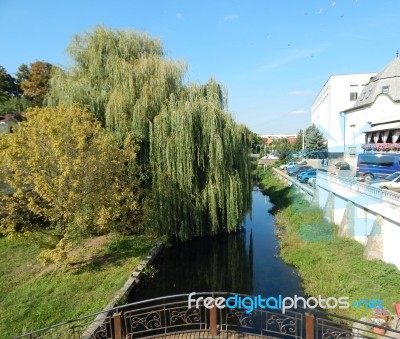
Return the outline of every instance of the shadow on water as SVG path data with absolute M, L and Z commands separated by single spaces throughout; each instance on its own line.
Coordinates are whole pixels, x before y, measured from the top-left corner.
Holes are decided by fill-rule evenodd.
M 272 204 L 270 209 L 269 212 L 274 215 L 278 210 L 284 208 L 288 206 L 292 203 L 292 199 L 290 197 L 289 192 L 292 188 L 293 187 L 286 186 L 283 188 L 279 188 L 275 186 L 271 186 L 269 189 L 269 195 L 272 201 L 279 201 L 279 208 L 276 206 Z M 267 193 L 263 190 L 261 191 L 265 194 Z
M 283 296 L 304 295 L 300 285 L 300 279 L 292 267 L 284 263 L 278 256 L 279 245 L 275 236 L 274 217 L 268 212 L 273 207 L 268 197 L 263 195 L 261 191 L 253 190 L 253 196 L 252 215 L 248 215 L 241 231 L 233 234 L 224 234 L 212 237 L 204 237 L 183 243 L 164 249 L 155 261 L 153 265 L 157 271 L 153 278 L 147 279 L 134 290 L 128 298 L 129 302 L 137 301 L 169 295 L 194 292 L 219 291 L 256 295 L 260 294 L 264 297 L 281 295 Z

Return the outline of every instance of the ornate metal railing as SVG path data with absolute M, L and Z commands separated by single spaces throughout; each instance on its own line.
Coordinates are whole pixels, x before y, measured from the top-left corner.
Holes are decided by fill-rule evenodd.
M 207 331 L 209 328 L 209 310 L 205 308 L 203 303 L 199 303 L 200 308 L 188 308 L 188 295 L 181 295 L 170 297 L 151 300 L 147 302 L 131 304 L 126 306 L 126 310 L 124 313 L 124 333 L 131 338 L 139 338 L 164 334 L 183 332 L 188 332 Z
M 352 319 L 336 315 L 327 315 L 321 312 L 314 312 L 316 331 L 316 339 L 331 339 L 354 338 L 360 339 L 363 338 L 367 339 L 371 338 L 400 338 L 400 331 L 382 326 L 374 325 L 370 323 L 359 320 Z M 376 335 L 379 333 L 374 329 L 381 329 L 383 334 Z
M 315 338 L 373 338 L 372 325 L 361 321 L 337 316 L 327 316 L 323 313 L 317 312 L 310 313 L 303 309 L 294 311 L 286 310 L 284 314 L 279 310 L 257 308 L 249 312 L 242 308 L 219 308 L 214 306 L 218 297 L 227 298 L 234 295 L 230 293 L 196 293 L 196 297 L 213 297 L 212 306 L 205 304 L 204 299 L 198 303 L 197 309 L 193 303 L 191 308 L 188 307 L 188 294 L 177 295 L 137 302 L 110 309 L 102 312 L 79 318 L 19 336 L 17 338 L 35 338 L 102 339 L 143 338 L 165 336 L 185 332 L 208 333 L 213 337 L 223 337 L 230 333 L 240 333 L 263 337 L 298 339 L 306 337 L 310 339 Z M 390 338 L 400 335 L 400 331 L 387 328 L 385 337 Z
M 198 308 L 194 307 L 188 308 L 188 294 L 182 294 L 132 303 L 87 316 L 76 319 L 22 335 L 16 338 L 85 338 L 89 339 L 128 338 L 145 338 L 184 332 L 200 332 L 209 331 L 216 336 L 223 333 L 233 332 L 248 333 L 260 336 L 271 336 L 297 339 L 302 338 L 304 330 L 303 325 L 303 315 L 299 312 L 287 312 L 283 315 L 279 310 L 275 312 L 271 310 L 256 309 L 248 314 L 246 309 L 206 308 L 203 301 L 198 303 Z M 227 298 L 234 294 L 226 293 L 196 293 L 196 297 L 222 297 Z

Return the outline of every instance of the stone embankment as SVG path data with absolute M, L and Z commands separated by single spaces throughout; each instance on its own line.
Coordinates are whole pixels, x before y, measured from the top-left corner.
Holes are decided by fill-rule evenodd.
M 93 338 L 95 332 L 104 322 L 108 315 L 107 311 L 115 307 L 124 302 L 134 287 L 138 285 L 143 277 L 144 277 L 146 268 L 150 266 L 153 262 L 162 249 L 164 244 L 158 242 L 149 252 L 147 256 L 143 259 L 131 274 L 121 289 L 117 291 L 111 301 L 97 317 L 85 332 L 88 334 L 86 338 Z

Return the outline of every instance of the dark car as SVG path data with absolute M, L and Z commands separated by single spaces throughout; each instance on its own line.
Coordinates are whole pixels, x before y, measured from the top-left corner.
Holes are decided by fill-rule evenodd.
M 340 161 L 335 164 L 335 168 L 341 170 L 350 170 L 350 166 L 347 162 L 343 161 Z
M 293 176 L 306 171 L 312 169 L 313 169 L 313 167 L 308 165 L 301 165 L 288 169 L 288 174 L 289 176 Z

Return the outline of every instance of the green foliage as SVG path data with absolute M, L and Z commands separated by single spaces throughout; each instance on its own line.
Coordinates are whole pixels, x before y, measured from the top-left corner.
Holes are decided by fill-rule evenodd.
M 51 95 L 48 103 L 53 105 L 59 102 L 63 102 L 67 104 L 78 103 L 88 105 L 90 109 L 104 125 L 116 133 L 122 144 L 127 135 L 133 134 L 134 139 L 143 142 L 148 141 L 150 124 L 159 112 L 163 104 L 169 101 L 171 95 L 175 95 L 179 93 L 185 67 L 182 63 L 166 59 L 160 42 L 144 34 L 139 34 L 132 31 L 120 31 L 107 29 L 99 26 L 92 32 L 74 37 L 68 49 L 74 63 L 73 67 L 65 72 L 59 69 L 55 69 L 51 83 Z
M 16 83 L 16 81 L 11 75 L 7 73 L 6 69 L 4 67 L 0 66 L 0 104 L 1 104 L 7 101 L 12 97 L 17 95 L 17 91 L 18 87 Z
M 265 143 L 263 138 L 257 134 L 253 132 L 249 131 L 249 142 L 251 146 L 251 150 L 249 150 L 249 153 L 256 153 L 265 152 Z
M 22 64 L 18 67 L 18 71 L 16 75 L 17 77 L 17 83 L 20 87 L 22 82 L 27 80 L 29 76 L 30 72 L 30 68 L 26 64 Z M 21 90 L 22 92 L 22 89 Z
M 313 124 L 307 128 L 305 132 L 305 149 L 308 150 L 327 150 L 327 140 L 324 136 L 315 125 L 316 124 Z
M 12 195 L 0 194 L 0 201 L 6 212 L 5 217 L 0 220 L 0 232 L 7 235 L 47 227 L 53 231 L 53 235 L 59 239 L 56 249 L 49 249 L 43 256 L 56 260 L 62 259 L 69 249 L 72 238 L 78 234 L 99 233 L 117 229 L 130 228 L 134 227 L 138 206 L 136 198 L 133 193 L 137 188 L 134 183 L 125 179 L 130 174 L 125 163 L 135 158 L 135 146 L 126 144 L 125 149 L 120 149 L 113 135 L 103 129 L 94 116 L 85 110 L 76 106 L 69 108 L 60 106 L 53 108 L 33 109 L 27 115 L 27 121 L 22 123 L 15 133 L 0 136 L 0 155 L 2 159 L 0 170 L 3 180 L 13 191 Z
M 22 96 L 22 91 L 20 87 L 20 77 L 22 73 L 17 73 L 17 80 L 8 74 L 4 68 L 0 66 L 0 116 L 11 113 L 18 113 L 26 111 L 26 109 L 32 105 L 31 101 L 26 98 Z M 24 70 L 24 65 L 21 65 L 19 69 Z
M 152 146 L 151 162 L 153 177 L 153 199 L 158 221 L 163 233 L 178 239 L 187 239 L 208 234 L 215 234 L 225 231 L 236 231 L 250 205 L 251 197 L 251 178 L 249 162 L 247 158 L 248 137 L 246 128 L 236 125 L 232 119 L 222 108 L 219 87 L 214 81 L 210 81 L 205 87 L 193 86 L 186 89 L 186 99 L 172 102 L 154 120 L 150 142 Z
M 250 165 L 247 159 L 248 142 L 247 129 L 236 125 L 226 111 L 226 96 L 221 86 L 212 80 L 204 86 L 189 85 L 185 87 L 182 83 L 186 66 L 182 63 L 168 60 L 159 41 L 132 31 L 119 31 L 96 27 L 94 31 L 74 38 L 68 50 L 74 61 L 73 67 L 67 71 L 55 70 L 51 83 L 50 105 L 61 103 L 68 104 L 78 103 L 87 105 L 107 129 L 113 132 L 122 147 L 127 139 L 138 141 L 140 149 L 137 155 L 137 162 L 142 167 L 139 175 L 141 186 L 151 191 L 145 202 L 147 214 L 145 218 L 147 224 L 157 223 L 157 229 L 172 238 L 182 239 L 236 229 L 247 210 L 250 193 Z
M 95 247 L 90 247 L 86 245 L 97 238 L 90 239 L 82 244 L 82 250 L 86 254 L 81 258 L 79 266 L 57 267 L 53 265 L 44 267 L 37 261 L 38 254 L 43 250 L 32 236 L 39 237 L 43 235 L 34 233 L 26 238 L 0 238 L 0 255 L 2 259 L 0 265 L 0 319 L 0 332 L 2 338 L 11 338 L 22 333 L 32 331 L 74 318 L 99 311 L 105 307 L 112 299 L 116 291 L 122 287 L 131 273 L 158 240 L 143 236 L 128 236 L 116 235 L 111 237 L 104 243 Z
M 146 276 L 144 277 L 150 278 L 154 278 L 154 277 L 158 271 L 157 270 L 155 267 L 150 265 L 151 266 L 147 266 L 143 268 L 142 273 Z
M 18 113 L 26 111 L 28 108 L 32 106 L 32 104 L 26 97 L 22 97 L 14 96 L 1 103 L 0 104 L 0 116 L 11 113 Z
M 301 129 L 300 129 L 297 134 L 296 140 L 294 144 L 293 145 L 293 151 L 297 152 L 302 150 L 303 148 L 303 137 L 304 131 Z
M 288 138 L 281 138 L 281 139 L 274 141 L 273 145 L 275 150 L 280 156 L 281 159 L 285 159 L 289 154 L 293 152 L 294 149 L 293 144 L 290 143 L 287 139 Z

